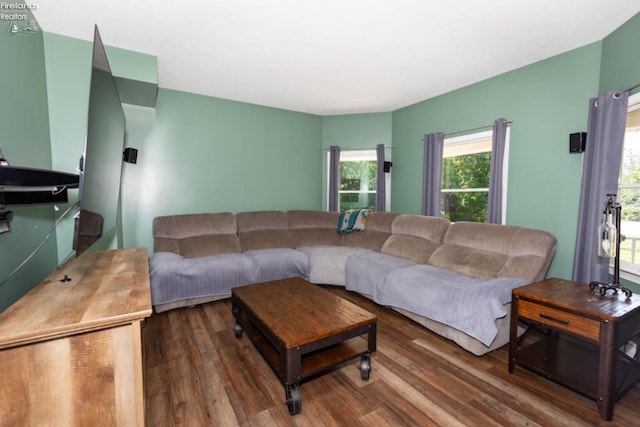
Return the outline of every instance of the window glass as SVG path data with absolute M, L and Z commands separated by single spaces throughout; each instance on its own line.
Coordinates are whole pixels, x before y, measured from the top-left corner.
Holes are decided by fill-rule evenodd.
M 349 151 L 341 151 L 340 162 L 340 184 L 339 189 L 340 211 L 351 209 L 362 208 L 375 209 L 377 179 L 376 175 L 377 169 L 376 152 L 371 150 Z
M 620 174 L 617 200 L 621 205 L 621 222 L 619 231 L 623 237 L 620 247 L 620 253 L 621 269 L 640 275 L 640 96 L 635 95 L 630 97 L 623 151 L 623 156 Z
M 487 213 L 491 155 L 492 137 L 491 132 L 483 132 L 458 138 L 445 139 L 443 153 L 441 201 L 442 216 L 452 221 L 462 221 L 487 222 Z

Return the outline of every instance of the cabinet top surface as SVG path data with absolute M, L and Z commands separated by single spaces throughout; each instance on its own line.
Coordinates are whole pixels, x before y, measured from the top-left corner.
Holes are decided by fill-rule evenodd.
M 551 306 L 562 308 L 605 320 L 617 320 L 640 308 L 640 295 L 634 294 L 628 300 L 621 291 L 616 294 L 609 291 L 606 296 L 602 296 L 598 289 L 592 291 L 587 284 L 579 283 L 567 280 L 555 278 L 545 280 L 520 287 L 513 290 L 513 295 L 525 299 Z
M 86 252 L 51 273 L 47 278 L 19 300 L 0 314 L 0 349 L 88 331 L 101 329 L 142 319 L 151 315 L 151 304 L 149 278 L 148 257 L 146 248 L 136 248 L 102 251 Z M 66 276 L 70 281 L 62 281 Z

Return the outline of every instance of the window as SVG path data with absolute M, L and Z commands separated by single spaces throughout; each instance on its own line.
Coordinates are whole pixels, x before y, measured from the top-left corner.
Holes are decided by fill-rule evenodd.
M 377 183 L 377 159 L 376 150 L 354 150 L 342 149 L 340 155 L 340 165 L 339 204 L 339 210 L 344 211 L 349 209 L 366 208 L 374 210 L 375 208 Z M 390 205 L 391 184 L 390 173 L 386 173 L 386 206 L 389 211 Z
M 359 208 L 364 208 L 375 209 L 376 190 L 377 182 L 376 176 L 377 166 L 376 154 L 375 150 L 357 150 L 351 151 L 343 150 L 340 155 L 340 170 L 339 203 L 340 211 Z
M 442 216 L 452 221 L 463 221 L 486 222 L 487 214 L 492 141 L 492 131 L 488 131 L 454 138 L 447 138 L 444 142 L 442 171 L 441 204 Z
M 620 265 L 622 270 L 635 275 L 640 275 L 640 94 L 630 96 L 623 150 L 623 157 L 620 172 L 617 200 L 622 206 L 621 215 L 620 234 L 625 237 L 620 246 Z

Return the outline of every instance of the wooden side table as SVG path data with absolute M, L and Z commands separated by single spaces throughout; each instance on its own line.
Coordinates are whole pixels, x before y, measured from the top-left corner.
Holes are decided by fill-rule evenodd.
M 588 285 L 555 278 L 551 278 L 515 289 L 512 293 L 512 308 L 509 355 L 509 372 L 519 365 L 595 400 L 602 420 L 612 420 L 615 402 L 627 392 L 640 378 L 639 348 L 630 356 L 619 349 L 633 338 L 640 335 L 640 295 L 632 295 L 629 300 L 622 294 L 608 294 L 602 297 L 598 291 L 591 291 Z M 544 338 L 527 345 L 522 345 L 524 336 L 518 339 L 517 328 L 520 321 L 547 331 Z

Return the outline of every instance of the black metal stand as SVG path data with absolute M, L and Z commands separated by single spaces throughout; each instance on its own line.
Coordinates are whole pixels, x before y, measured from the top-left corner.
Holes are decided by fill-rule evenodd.
M 612 290 L 616 294 L 620 291 L 622 291 L 628 299 L 632 296 L 632 292 L 627 288 L 620 285 L 620 251 L 621 235 L 620 231 L 621 213 L 621 205 L 612 199 L 617 195 L 613 194 L 606 194 L 609 198 L 606 205 L 604 213 L 609 214 L 613 213 L 614 217 L 614 222 L 617 229 L 616 232 L 615 253 L 614 262 L 614 276 L 613 283 L 605 283 L 597 281 L 592 281 L 589 285 L 590 289 L 593 290 L 599 288 L 601 296 L 605 296 L 608 290 Z

